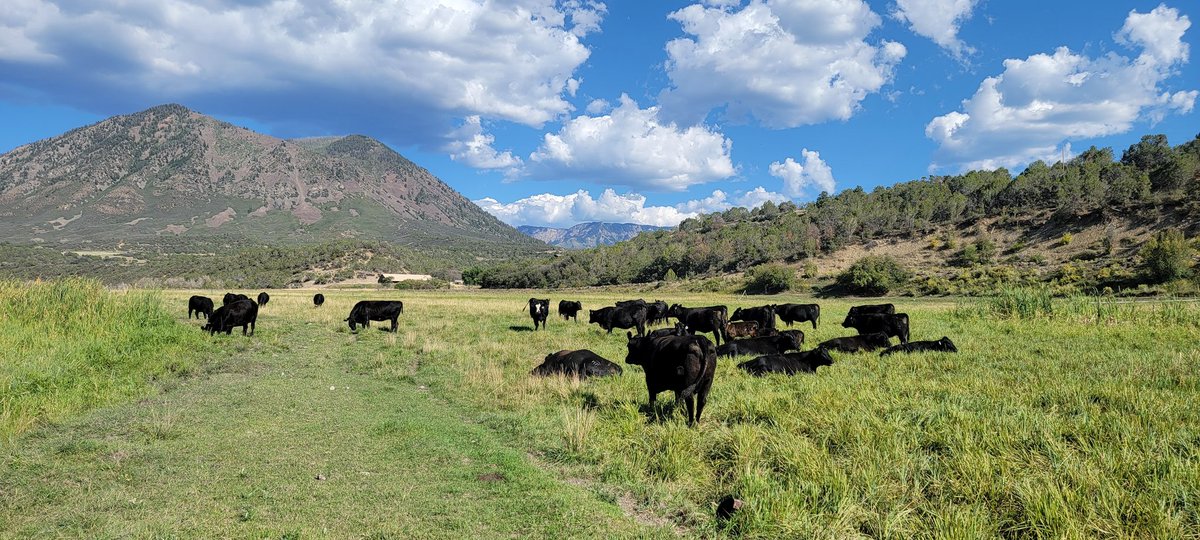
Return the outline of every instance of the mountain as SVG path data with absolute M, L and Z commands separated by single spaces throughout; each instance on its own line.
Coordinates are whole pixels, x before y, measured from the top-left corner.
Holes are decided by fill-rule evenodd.
M 361 135 L 290 140 L 263 135 L 172 104 L 112 118 L 14 149 L 0 157 L 0 240 L 18 243 L 45 243 L 69 247 L 106 246 L 128 249 L 132 246 L 184 250 L 235 245 L 296 244 L 349 239 L 392 242 L 400 245 L 450 247 L 495 254 L 532 253 L 546 248 L 488 214 L 427 171 L 376 140 Z
M 669 228 L 629 223 L 616 223 L 590 222 L 578 224 L 569 228 L 560 228 L 529 226 L 521 226 L 516 229 L 522 233 L 553 246 L 569 249 L 582 249 L 595 247 L 601 245 L 610 245 L 632 238 L 645 231 L 655 231 Z

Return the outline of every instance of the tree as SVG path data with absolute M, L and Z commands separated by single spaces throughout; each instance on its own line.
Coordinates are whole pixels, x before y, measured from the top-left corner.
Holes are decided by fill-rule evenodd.
M 745 274 L 746 279 L 745 290 L 746 294 L 775 294 L 789 290 L 795 285 L 795 271 L 781 264 L 771 263 L 753 267 L 747 270 Z
M 851 293 L 873 296 L 883 295 L 904 284 L 910 279 L 910 275 L 896 260 L 889 256 L 866 256 L 853 263 L 849 268 L 838 276 L 837 283 Z
M 1144 244 L 1140 253 L 1143 260 L 1142 268 L 1146 275 L 1147 279 L 1154 283 L 1160 283 L 1182 278 L 1187 276 L 1192 260 L 1192 248 L 1188 244 L 1182 232 L 1177 229 L 1166 229 L 1159 232 Z

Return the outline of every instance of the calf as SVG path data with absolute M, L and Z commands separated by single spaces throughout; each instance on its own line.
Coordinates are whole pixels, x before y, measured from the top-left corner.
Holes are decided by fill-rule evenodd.
M 700 308 L 687 308 L 675 303 L 668 310 L 668 316 L 673 317 L 685 324 L 689 333 L 704 332 L 709 332 L 714 335 L 715 341 L 718 345 L 724 341 L 728 342 L 728 337 L 724 335 L 724 330 L 727 320 L 725 314 L 727 310 L 724 306 L 716 306 Z
M 664 328 L 652 331 L 648 335 L 648 337 L 680 336 L 687 335 L 686 326 L 682 323 L 677 322 L 673 328 Z
M 391 332 L 396 332 L 398 328 L 398 316 L 403 313 L 403 302 L 386 300 L 364 300 L 356 303 L 345 320 L 353 333 L 357 330 L 356 325 L 360 325 L 366 328 L 370 326 L 370 321 L 380 321 L 391 320 Z
M 724 329 L 724 333 L 728 339 L 733 339 L 747 337 L 757 337 L 759 334 L 759 323 L 755 321 L 742 321 L 740 322 L 727 322 Z
M 846 318 L 843 322 L 843 326 L 845 327 L 845 323 L 850 320 L 852 316 L 860 314 L 868 314 L 872 313 L 885 314 L 895 314 L 895 308 L 894 304 L 888 303 L 886 304 L 852 306 L 849 310 Z
M 796 322 L 811 321 L 813 329 L 816 329 L 820 316 L 820 306 L 817 304 L 781 304 L 776 306 L 776 313 L 780 319 L 789 327 Z
M 653 338 L 645 337 L 635 337 L 628 332 L 626 364 L 642 365 L 645 372 L 650 408 L 654 407 L 657 394 L 667 390 L 675 391 L 676 403 L 683 401 L 687 410 L 689 426 L 700 421 L 716 370 L 716 352 L 712 342 L 703 336 L 670 336 Z
M 260 292 L 257 298 L 259 306 L 264 306 L 270 301 L 270 296 L 265 292 Z
M 540 299 L 530 298 L 528 302 L 530 316 L 533 321 L 534 329 L 536 331 L 540 322 L 542 329 L 545 329 L 549 310 L 549 299 Z
M 546 356 L 542 364 L 536 367 L 531 371 L 531 375 L 538 376 L 547 376 L 557 374 L 577 377 L 581 379 L 600 376 L 621 375 L 622 371 L 620 366 L 600 356 L 589 350 L 563 350 Z
M 728 341 L 716 349 L 719 356 L 758 355 L 780 354 L 789 350 L 799 349 L 800 345 L 791 335 L 774 335 L 776 336 L 760 337 Z
M 613 328 L 629 329 L 636 328 L 638 337 L 644 336 L 647 308 L 646 304 L 630 304 L 625 306 L 611 306 L 589 311 L 589 324 L 597 324 L 611 335 Z
M 196 319 L 199 319 L 202 314 L 206 320 L 210 318 L 213 312 L 214 306 L 212 299 L 204 296 L 194 295 L 189 298 L 188 307 L 188 316 L 190 321 L 194 312 Z
M 314 307 L 318 307 L 322 306 L 325 301 L 324 295 L 320 293 L 316 293 L 313 298 Z
M 774 304 L 756 307 L 735 309 L 734 314 L 728 318 L 732 321 L 757 321 L 759 329 L 770 330 L 775 330 L 775 324 L 776 312 Z
M 752 360 L 740 363 L 737 367 L 755 376 L 763 376 L 770 373 L 781 373 L 789 376 L 799 373 L 811 373 L 816 371 L 819 366 L 832 366 L 833 360 L 826 348 L 818 348 L 808 351 L 760 356 Z
M 898 314 L 860 313 L 848 316 L 842 326 L 846 328 L 854 328 L 861 334 L 884 333 L 890 337 L 897 337 L 901 343 L 907 343 L 909 339 L 909 317 L 903 313 Z
M 208 320 L 208 324 L 201 329 L 206 330 L 212 335 L 223 331 L 227 335 L 231 334 L 233 326 L 242 326 L 243 335 L 247 335 L 247 328 L 250 336 L 254 334 L 258 310 L 258 305 L 253 301 L 247 298 L 233 301 L 215 310 Z
M 668 305 L 663 301 L 657 300 L 652 303 L 647 304 L 647 320 L 648 324 L 662 324 L 666 322 L 667 318 Z
M 558 306 L 558 312 L 564 320 L 573 319 L 577 322 L 578 320 L 577 314 L 582 308 L 581 302 L 575 301 L 561 300 Z
M 890 347 L 891 343 L 887 335 L 882 333 L 835 338 L 821 342 L 817 347 L 852 353 L 862 351 L 870 352 L 878 349 Z
M 227 305 L 234 301 L 239 300 L 249 300 L 249 297 L 243 294 L 227 293 L 223 296 L 223 305 Z
M 941 339 L 934 341 L 914 341 L 890 347 L 881 352 L 879 356 L 886 356 L 897 353 L 930 352 L 944 352 L 957 353 L 958 351 L 953 342 L 947 337 L 943 336 Z

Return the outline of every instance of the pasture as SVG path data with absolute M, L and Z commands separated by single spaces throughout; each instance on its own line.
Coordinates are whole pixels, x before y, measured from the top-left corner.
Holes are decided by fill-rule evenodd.
M 1029 313 L 986 300 L 892 299 L 911 318 L 913 339 L 952 338 L 961 352 L 908 355 L 835 354 L 835 364 L 808 376 L 752 378 L 722 358 L 702 423 L 688 429 L 669 392 L 649 411 L 641 368 L 625 365 L 625 334 L 586 324 L 586 311 L 634 296 L 697 305 L 748 306 L 808 299 L 669 293 L 324 290 L 326 304 L 314 309 L 311 291 L 273 291 L 253 337 L 200 335 L 199 323 L 186 321 L 187 291 L 167 291 L 143 301 L 161 301 L 189 333 L 163 346 L 173 364 L 193 366 L 98 403 L 59 410 L 46 403 L 9 425 L 0 459 L 0 536 L 60 536 L 543 537 L 723 536 L 757 538 L 1190 537 L 1200 528 L 1200 308 L 1189 304 L 1100 305 L 1088 300 L 1059 300 Z M 623 366 L 623 376 L 593 380 L 530 377 L 528 372 L 552 351 L 587 348 Z M 353 335 L 343 321 L 355 300 L 402 299 L 406 307 L 396 335 L 372 328 Z M 850 334 L 839 325 L 852 300 L 823 300 L 819 329 L 803 323 L 807 349 L 823 339 Z M 33 347 L 6 351 L 0 374 L 12 389 L 23 363 L 53 370 L 54 361 Z M 525 300 L 532 296 L 552 299 L 548 330 L 533 331 Z M 731 521 L 720 524 L 712 517 L 717 500 L 729 493 L 747 502 Z M 553 308 L 561 298 L 583 300 L 579 323 L 562 321 Z

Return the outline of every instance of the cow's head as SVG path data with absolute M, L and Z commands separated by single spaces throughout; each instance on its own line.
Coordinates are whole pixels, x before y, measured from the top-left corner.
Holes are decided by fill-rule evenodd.
M 625 362 L 629 364 L 645 366 L 647 362 L 651 361 L 653 356 L 653 345 L 652 338 L 646 337 L 635 337 L 632 332 L 627 332 L 627 356 Z
M 956 347 L 952 341 L 948 337 L 944 336 L 938 342 L 942 349 L 947 352 L 953 352 L 957 353 L 958 351 Z
M 831 366 L 833 363 L 833 359 L 827 348 L 820 347 L 813 350 L 811 356 L 815 357 L 813 361 L 814 367 L 825 366 Z
M 672 304 L 667 311 L 667 315 L 671 317 L 678 318 L 682 315 L 683 310 L 683 306 L 679 304 Z

